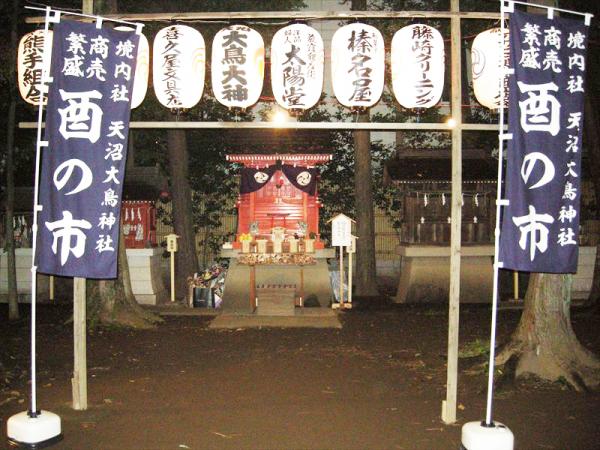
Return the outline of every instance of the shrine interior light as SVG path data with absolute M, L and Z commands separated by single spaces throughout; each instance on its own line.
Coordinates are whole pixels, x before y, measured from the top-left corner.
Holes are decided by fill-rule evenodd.
M 278 110 L 272 115 L 271 120 L 275 125 L 282 125 L 288 121 L 289 117 L 288 113 L 286 111 L 282 110 Z
M 448 128 L 452 128 L 451 129 L 455 127 L 457 123 L 455 119 L 451 117 L 446 120 L 446 126 L 447 124 Z

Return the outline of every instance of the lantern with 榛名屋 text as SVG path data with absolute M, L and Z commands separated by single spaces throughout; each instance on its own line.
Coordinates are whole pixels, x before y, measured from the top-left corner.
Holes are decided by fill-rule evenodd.
M 383 38 L 381 34 L 375 27 L 361 23 L 354 23 L 339 28 L 333 36 L 331 46 L 331 59 L 332 81 L 334 93 L 337 99 L 342 105 L 354 109 L 359 109 L 371 107 L 380 99 L 383 90 L 385 65 L 385 51 Z

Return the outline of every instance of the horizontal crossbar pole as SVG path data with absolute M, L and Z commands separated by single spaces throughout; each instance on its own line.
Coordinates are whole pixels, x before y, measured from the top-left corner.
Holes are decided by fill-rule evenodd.
M 396 19 L 400 18 L 433 19 L 448 19 L 452 17 L 459 17 L 463 19 L 481 19 L 500 20 L 500 13 L 484 12 L 461 12 L 439 11 L 317 11 L 310 12 L 298 11 L 254 11 L 252 12 L 198 12 L 176 13 L 132 13 L 110 14 L 103 16 L 109 19 L 147 22 L 160 21 L 191 21 L 196 20 L 219 21 L 228 21 L 258 19 L 274 19 L 290 21 L 295 20 L 336 20 L 369 19 Z M 46 17 L 26 17 L 25 23 L 43 23 Z M 64 17 L 69 17 L 68 12 L 63 12 Z
M 269 122 L 211 122 L 177 121 L 133 121 L 129 123 L 131 129 L 283 129 L 308 130 L 312 129 L 319 130 L 361 130 L 384 131 L 407 130 L 427 130 L 450 131 L 450 127 L 444 123 L 384 123 L 362 122 L 290 122 L 282 124 L 276 124 Z M 455 129 L 461 129 L 467 131 L 498 131 L 498 124 L 464 124 L 456 125 Z M 33 129 L 37 127 L 37 122 L 19 122 L 19 129 Z

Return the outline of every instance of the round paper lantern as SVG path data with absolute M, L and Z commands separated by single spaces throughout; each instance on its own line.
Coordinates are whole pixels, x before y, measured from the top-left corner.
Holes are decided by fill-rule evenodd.
M 257 102 L 262 91 L 264 75 L 264 59 L 265 55 L 264 42 L 259 33 L 245 25 L 231 25 L 219 31 L 214 38 L 212 48 L 211 78 L 214 96 L 220 103 L 228 107 L 246 108 Z
M 391 54 L 392 86 L 397 101 L 406 108 L 429 108 L 437 104 L 441 97 L 444 84 L 444 43 L 441 34 L 434 28 L 424 24 L 413 24 L 403 28 L 396 32 L 392 40 Z
M 21 97 L 28 103 L 35 105 L 39 104 L 40 95 L 42 98 L 42 104 L 46 106 L 48 87 L 42 81 L 42 73 L 44 69 L 49 76 L 50 69 L 51 53 L 53 32 L 48 30 L 48 41 L 46 46 L 44 30 L 37 30 L 24 35 L 21 40 L 18 47 L 17 64 L 17 80 Z M 45 50 L 47 48 L 47 57 Z
M 155 93 L 160 103 L 169 108 L 190 108 L 196 105 L 202 96 L 205 78 L 205 66 L 206 56 L 204 39 L 198 31 L 188 26 L 182 25 L 174 25 L 161 29 L 156 36 L 153 45 L 153 81 Z
M 484 106 L 491 109 L 498 109 L 501 107 L 500 102 L 500 83 L 503 79 L 505 107 L 507 105 L 508 97 L 508 90 L 507 81 L 502 72 L 504 66 L 508 67 L 509 53 L 509 33 L 506 29 L 503 38 L 500 28 L 493 28 L 485 31 L 477 35 L 473 42 L 471 52 L 471 65 L 474 93 L 477 100 Z
M 385 63 L 385 51 L 383 38 L 380 32 L 372 26 L 360 23 L 354 23 L 342 27 L 337 30 L 332 38 L 331 51 L 332 83 L 335 96 L 342 105 L 352 108 L 366 108 L 374 105 L 379 99 L 383 91 Z
M 138 107 L 144 99 L 147 91 L 149 72 L 150 54 L 148 41 L 144 34 L 140 33 L 139 36 L 139 40 L 133 87 L 131 107 L 132 109 Z M 125 31 L 130 31 L 134 29 L 124 26 L 115 27 L 116 30 Z
M 317 30 L 304 24 L 292 24 L 281 29 L 274 35 L 271 47 L 271 77 L 273 94 L 278 104 L 284 108 L 294 110 L 305 110 L 315 105 L 321 97 L 323 82 L 324 47 L 322 38 Z

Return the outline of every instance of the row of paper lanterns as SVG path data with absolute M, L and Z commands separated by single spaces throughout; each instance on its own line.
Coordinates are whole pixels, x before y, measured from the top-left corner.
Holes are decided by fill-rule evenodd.
M 338 28 L 331 41 L 331 70 L 334 95 L 341 104 L 349 108 L 369 108 L 379 101 L 384 86 L 385 54 L 383 37 L 375 27 L 361 23 L 354 23 Z M 280 29 L 273 37 L 271 48 L 271 79 L 274 98 L 281 107 L 291 110 L 307 110 L 320 100 L 323 86 L 324 52 L 323 40 L 317 30 L 305 24 L 295 23 Z M 391 46 L 392 89 L 397 100 L 405 108 L 430 108 L 440 101 L 444 83 L 444 42 L 440 33 L 429 25 L 411 24 L 395 33 Z M 153 87 L 159 103 L 170 108 L 191 108 L 200 101 L 204 89 L 206 54 L 204 39 L 195 28 L 179 24 L 164 28 L 157 33 L 153 45 Z M 220 103 L 231 108 L 248 108 L 257 102 L 263 89 L 265 51 L 263 39 L 258 32 L 244 25 L 231 25 L 217 32 L 213 41 L 211 67 L 213 94 Z M 507 54 L 499 27 L 481 33 L 475 38 L 472 48 L 472 69 L 474 93 L 480 104 L 493 109 L 499 108 L 501 68 Z M 32 88 L 43 91 L 41 79 L 31 79 L 31 58 L 28 67 L 24 64 L 25 42 L 33 36 L 43 40 L 44 31 L 37 30 L 22 37 L 18 52 L 18 78 L 20 95 L 30 104 L 37 104 L 38 100 L 30 95 Z M 149 74 L 150 52 L 147 38 L 141 34 L 132 98 L 132 108 L 139 106 L 146 95 Z M 43 58 L 37 64 L 49 67 L 51 58 Z

